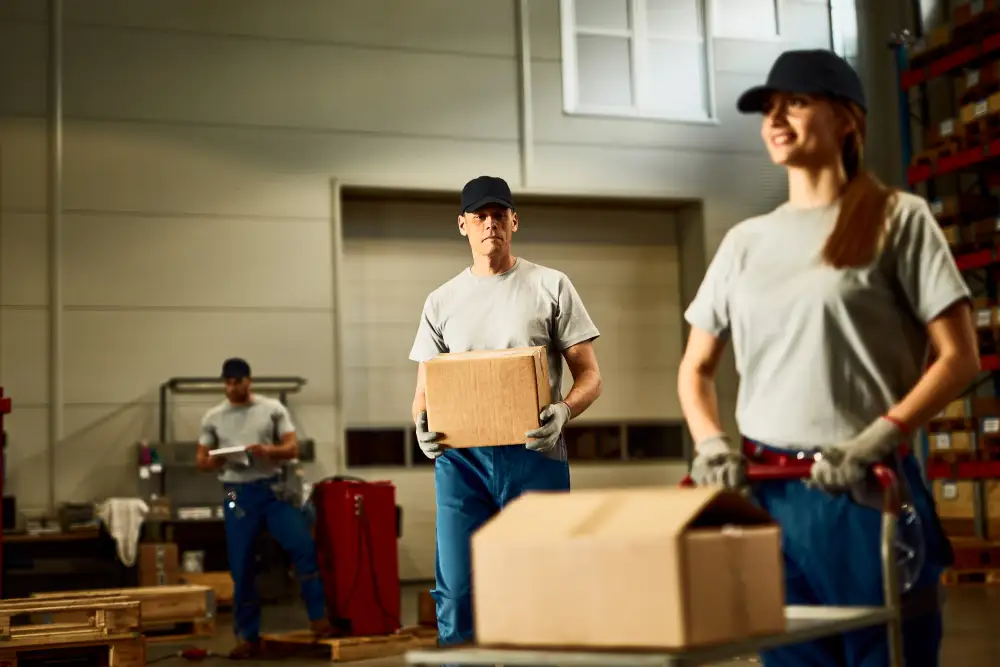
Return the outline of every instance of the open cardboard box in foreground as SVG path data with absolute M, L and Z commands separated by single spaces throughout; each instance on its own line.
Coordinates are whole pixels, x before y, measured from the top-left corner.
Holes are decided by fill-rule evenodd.
M 785 631 L 784 580 L 779 528 L 770 516 L 738 494 L 715 488 L 650 488 L 622 490 L 588 490 L 565 493 L 531 492 L 515 500 L 472 536 L 472 560 L 476 638 L 480 645 L 534 647 L 576 647 L 671 650 L 733 641 Z

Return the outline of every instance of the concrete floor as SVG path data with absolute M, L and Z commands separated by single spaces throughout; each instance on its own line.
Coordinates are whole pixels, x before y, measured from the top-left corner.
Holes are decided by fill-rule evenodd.
M 1000 664 L 1000 587 L 986 588 L 949 588 L 946 609 L 946 635 L 940 663 L 943 667 L 991 667 Z M 230 626 L 222 617 L 215 638 L 180 644 L 151 644 L 148 653 L 149 662 L 164 657 L 155 664 L 165 667 L 177 667 L 190 664 L 178 657 L 165 657 L 189 646 L 196 646 L 218 652 L 224 656 L 233 645 Z M 266 631 L 296 630 L 306 627 L 306 618 L 301 605 L 291 607 L 265 607 L 263 622 Z M 416 624 L 418 590 L 427 590 L 426 586 L 407 586 L 403 592 L 402 621 L 404 625 Z M 400 667 L 405 664 L 401 657 L 357 662 L 364 667 Z M 294 665 L 315 666 L 331 663 L 314 661 L 295 661 Z M 245 661 L 249 667 L 275 663 L 262 661 Z M 223 664 L 224 658 L 210 658 L 204 664 Z M 723 663 L 732 667 L 747 667 L 748 662 Z M 283 660 L 281 664 L 294 664 Z

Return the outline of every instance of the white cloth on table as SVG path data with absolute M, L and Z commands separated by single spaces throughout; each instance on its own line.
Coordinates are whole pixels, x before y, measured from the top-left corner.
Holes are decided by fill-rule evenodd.
M 137 559 L 139 539 L 143 522 L 149 511 L 148 505 L 142 500 L 138 498 L 110 498 L 96 506 L 96 514 L 116 543 L 118 557 L 125 566 L 130 567 L 134 565 Z

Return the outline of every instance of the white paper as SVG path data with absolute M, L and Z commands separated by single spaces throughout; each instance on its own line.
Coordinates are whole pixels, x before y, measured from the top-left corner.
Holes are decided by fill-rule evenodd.
M 245 453 L 247 447 L 243 446 L 235 446 L 233 447 L 221 448 L 210 451 L 210 456 L 229 456 L 235 454 Z

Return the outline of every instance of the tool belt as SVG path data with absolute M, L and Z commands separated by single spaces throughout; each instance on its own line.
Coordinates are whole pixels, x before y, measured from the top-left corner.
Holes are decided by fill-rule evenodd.
M 819 449 L 792 450 L 784 452 L 744 438 L 742 442 L 742 450 L 744 455 L 753 462 L 767 465 L 780 466 L 801 465 L 818 458 Z M 902 458 L 910 454 L 910 449 L 908 445 L 902 443 L 897 450 L 897 457 Z

